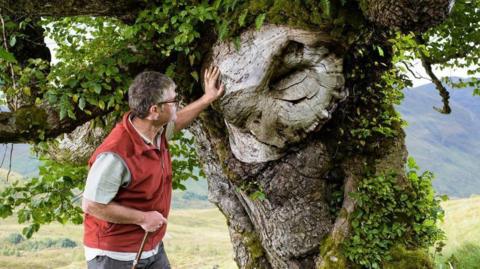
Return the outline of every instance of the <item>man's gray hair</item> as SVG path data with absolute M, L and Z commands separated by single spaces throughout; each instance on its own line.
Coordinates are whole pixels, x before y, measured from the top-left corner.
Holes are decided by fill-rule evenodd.
M 161 73 L 153 71 L 144 71 L 136 76 L 129 88 L 128 95 L 128 103 L 133 115 L 142 119 L 148 116 L 150 107 L 162 101 L 166 91 L 177 88 L 172 79 Z

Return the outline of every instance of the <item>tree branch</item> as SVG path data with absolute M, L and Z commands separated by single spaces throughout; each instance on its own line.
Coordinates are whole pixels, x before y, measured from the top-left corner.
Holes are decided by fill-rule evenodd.
M 428 57 L 424 54 L 422 50 L 419 50 L 422 64 L 427 74 L 431 79 L 439 93 L 442 98 L 443 104 L 443 108 L 441 109 L 434 107 L 433 108 L 443 114 L 447 114 L 451 113 L 451 109 L 449 103 L 449 98 L 450 98 L 448 90 L 446 89 L 438 78 L 434 73 L 432 69 L 432 63 Z M 417 34 L 416 33 L 415 38 L 418 44 L 422 44 L 423 45 L 425 44 L 425 40 L 423 39 L 421 35 Z
M 9 160 L 9 166 L 8 171 L 6 177 L 6 181 L 7 183 L 11 172 L 12 162 L 13 149 L 14 145 L 12 143 L 11 146 Z
M 113 108 L 109 110 L 102 110 L 98 108 L 91 109 L 91 116 L 79 110 L 76 114 L 76 119 L 66 118 L 61 121 L 58 114 L 53 108 L 44 106 L 42 107 L 30 106 L 28 107 L 23 107 L 13 112 L 0 112 L 0 143 L 23 143 L 33 141 L 38 141 L 42 140 L 41 137 L 46 138 L 54 138 L 61 134 L 72 132 L 75 128 L 96 117 L 105 115 L 112 112 Z
M 412 1 L 384 0 L 366 0 L 362 1 L 359 1 L 363 12 L 368 19 L 377 25 L 401 31 L 405 33 L 410 31 L 417 32 L 424 32 L 429 28 L 443 22 L 449 14 L 453 5 L 454 0 L 424 0 Z
M 72 1 L 50 0 L 41 1 L 31 0 L 0 0 L 0 7 L 9 13 L 17 16 L 38 17 L 45 16 L 62 17 L 82 15 L 95 16 L 108 16 L 117 17 L 126 20 L 132 19 L 139 11 L 145 7 L 145 2 L 141 1 L 127 0 L 92 0 Z
M 419 75 L 420 74 L 415 73 L 411 68 L 411 64 L 408 63 L 404 61 L 400 61 L 412 75 L 414 78 L 419 79 L 425 79 L 429 80 L 429 79 Z

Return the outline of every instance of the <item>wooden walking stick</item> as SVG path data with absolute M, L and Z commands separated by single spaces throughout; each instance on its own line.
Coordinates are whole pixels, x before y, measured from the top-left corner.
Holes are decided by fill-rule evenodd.
M 145 233 L 139 250 L 134 261 L 133 262 L 132 269 L 135 269 L 138 262 L 139 261 L 144 248 L 145 243 L 148 236 L 149 231 L 145 231 Z

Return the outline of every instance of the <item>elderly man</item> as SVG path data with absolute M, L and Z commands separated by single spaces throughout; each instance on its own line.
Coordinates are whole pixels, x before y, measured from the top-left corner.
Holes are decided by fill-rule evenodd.
M 90 168 L 83 197 L 82 207 L 85 213 L 84 228 L 84 238 L 85 254 L 89 268 L 131 268 L 145 233 L 149 232 L 140 261 L 136 268 L 170 268 L 169 262 L 164 250 L 162 240 L 165 235 L 171 200 L 172 186 L 172 169 L 170 155 L 168 149 L 168 139 L 172 137 L 173 132 L 182 130 L 203 110 L 222 95 L 224 90 L 223 85 L 218 85 L 217 81 L 220 74 L 218 67 L 209 67 L 204 74 L 204 96 L 176 113 L 178 102 L 175 90 L 176 86 L 172 80 L 159 72 L 143 72 L 136 77 L 130 87 L 128 100 L 130 109 L 93 154 L 89 161 Z

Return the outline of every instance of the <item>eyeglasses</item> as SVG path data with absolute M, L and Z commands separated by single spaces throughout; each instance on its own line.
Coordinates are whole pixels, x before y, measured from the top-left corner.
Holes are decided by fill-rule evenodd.
M 180 100 L 176 98 L 172 100 L 163 101 L 156 104 L 159 105 L 165 104 L 169 103 L 173 103 L 175 106 L 179 106 L 178 105 L 180 101 Z

